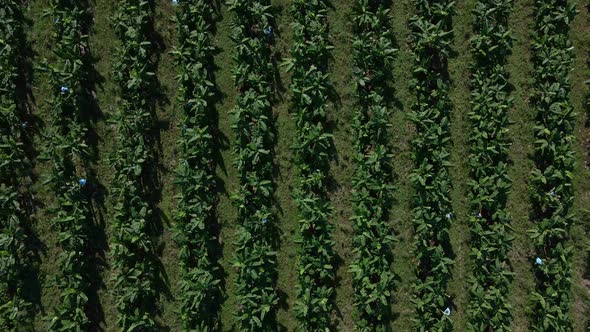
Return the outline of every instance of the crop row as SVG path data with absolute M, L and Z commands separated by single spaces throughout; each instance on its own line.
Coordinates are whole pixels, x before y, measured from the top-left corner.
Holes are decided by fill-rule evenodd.
M 51 162 L 52 167 L 48 181 L 56 195 L 57 203 L 53 209 L 54 214 L 53 227 L 57 231 L 59 244 L 62 250 L 57 258 L 60 274 L 56 279 L 57 285 L 61 291 L 59 304 L 50 320 L 49 331 L 86 330 L 90 323 L 86 313 L 86 307 L 90 285 L 90 267 L 92 256 L 89 249 L 91 224 L 89 192 L 85 173 L 88 160 L 87 130 L 85 121 L 84 92 L 83 84 L 88 75 L 85 64 L 87 60 L 88 50 L 87 36 L 82 33 L 86 12 L 83 4 L 75 1 L 52 1 L 45 15 L 51 19 L 53 24 L 53 40 L 55 60 L 42 67 L 49 73 L 49 81 L 52 92 L 50 118 L 51 126 L 47 137 L 48 145 L 44 150 L 42 156 Z
M 119 108 L 113 119 L 117 147 L 111 162 L 114 170 L 112 185 L 112 195 L 114 199 L 114 213 L 112 217 L 112 268 L 114 272 L 114 296 L 119 316 L 118 323 L 122 330 L 152 331 L 157 329 L 153 316 L 154 309 L 157 299 L 157 283 L 159 276 L 157 262 L 154 257 L 153 223 L 153 212 L 148 200 L 153 184 L 155 159 L 153 150 L 154 138 L 150 135 L 156 118 L 153 109 L 154 79 L 152 55 L 153 47 L 149 39 L 149 34 L 153 11 L 147 0 L 119 1 L 117 13 L 114 18 L 114 29 L 121 43 L 118 49 L 118 57 L 114 66 L 115 79 L 119 83 L 121 100 Z
M 326 331 L 330 329 L 331 315 L 333 303 L 335 272 L 332 234 L 334 227 L 330 220 L 331 210 L 327 195 L 329 165 L 332 146 L 332 136 L 326 133 L 326 111 L 331 85 L 327 74 L 331 47 L 328 40 L 327 1 L 316 1 L 294 0 L 289 11 L 293 18 L 293 43 L 291 47 L 291 58 L 288 63 L 288 69 L 292 71 L 292 81 L 290 87 L 292 94 L 292 107 L 296 128 L 294 143 L 295 164 L 298 175 L 297 184 L 293 196 L 298 208 L 300 217 L 299 223 L 300 237 L 297 241 L 299 245 L 298 266 L 298 300 L 294 309 L 301 330 L 310 331 Z
M 219 307 L 221 292 L 219 272 L 215 262 L 216 252 L 214 228 L 216 198 L 213 125 L 215 93 L 211 70 L 215 48 L 212 45 L 210 36 L 214 17 L 213 1 L 189 0 L 180 2 L 176 9 L 176 20 L 178 35 L 178 45 L 173 52 L 179 69 L 179 95 L 178 99 L 183 115 L 178 145 L 181 162 L 177 171 L 176 184 L 179 188 L 176 237 L 180 250 L 179 256 L 182 275 L 179 284 L 180 311 L 183 328 L 187 331 L 213 331 L 219 328 Z
M 586 75 L 587 81 L 585 81 L 586 86 L 585 111 L 587 115 L 587 120 L 590 113 L 590 90 L 588 89 L 590 86 L 590 48 L 587 48 L 586 51 L 587 56 L 586 69 Z M 590 269 L 590 240 L 587 240 L 586 245 L 586 274 Z M 587 319 L 585 327 L 585 332 L 590 332 L 590 319 Z M 590 15 L 590 3 L 587 3 L 586 9 Z M 586 153 L 586 158 L 590 158 L 590 149 L 589 151 L 585 151 Z M 585 164 L 588 165 L 588 160 Z M 588 119 L 587 124 L 590 122 Z
M 534 156 L 536 168 L 532 171 L 531 182 L 531 194 L 535 225 L 529 232 L 538 256 L 533 259 L 533 267 L 536 278 L 536 290 L 532 293 L 533 305 L 533 321 L 532 326 L 535 331 L 572 331 L 572 325 L 569 313 L 570 305 L 571 269 L 572 247 L 569 242 L 569 230 L 574 218 L 571 210 L 573 202 L 572 173 L 575 161 L 573 147 L 575 119 L 574 109 L 569 99 L 570 88 L 569 73 L 572 69 L 573 57 L 573 48 L 568 38 L 569 25 L 575 14 L 575 5 L 564 0 L 536 0 L 536 32 L 533 45 L 535 90 L 532 100 L 532 105 L 536 113 Z
M 23 281 L 28 270 L 29 254 L 27 247 L 28 212 L 26 208 L 25 197 L 26 193 L 22 190 L 25 179 L 31 167 L 26 155 L 24 145 L 28 141 L 26 117 L 22 105 L 18 100 L 17 83 L 20 78 L 19 70 L 22 66 L 20 47 L 24 41 L 24 19 L 22 15 L 22 3 L 10 0 L 0 0 L 0 69 L 0 330 L 7 331 L 13 331 L 29 326 L 29 309 L 32 307 L 24 295 L 25 291 Z
M 236 108 L 232 111 L 235 136 L 235 161 L 239 174 L 240 187 L 233 197 L 233 201 L 238 210 L 238 226 L 235 258 L 233 264 L 237 269 L 236 293 L 239 306 L 237 314 L 239 330 L 269 331 L 276 326 L 275 317 L 278 295 L 276 290 L 277 264 L 276 250 L 277 242 L 277 221 L 272 209 L 274 187 L 273 180 L 273 147 L 274 143 L 272 105 L 274 67 L 272 58 L 273 26 L 272 8 L 269 0 L 236 0 L 229 3 L 230 9 L 233 13 L 232 36 L 236 49 L 234 56 L 234 83 L 239 92 Z
M 391 270 L 393 237 L 392 227 L 388 223 L 393 190 L 392 186 L 393 178 L 392 158 L 388 132 L 390 112 L 387 97 L 391 93 L 389 85 L 396 50 L 393 45 L 394 39 L 390 28 L 389 17 L 390 11 L 382 1 L 368 0 L 356 0 L 353 10 L 353 59 L 356 99 L 355 113 L 353 125 L 355 132 L 354 149 L 355 172 L 352 181 L 353 223 L 354 227 L 353 248 L 354 256 L 350 269 L 353 274 L 353 285 L 355 296 L 355 304 L 359 317 L 356 323 L 358 331 L 382 331 L 387 330 L 391 309 L 391 296 L 394 285 L 394 274 Z
M 590 47 L 587 47 L 586 52 L 587 56 L 586 67 L 586 76 L 587 80 L 585 81 L 586 87 L 585 105 L 586 118 L 589 119 L 590 113 L 590 51 Z M 585 250 L 586 258 L 585 260 L 586 264 L 586 273 L 588 274 L 590 270 L 590 239 L 587 239 L 586 244 Z M 587 166 L 590 161 L 590 150 L 586 149 L 585 154 L 587 159 L 585 165 Z M 585 324 L 585 331 L 590 332 L 590 320 L 588 317 Z M 586 7 L 588 14 L 590 14 L 590 3 L 588 3 Z M 590 125 L 590 120 L 586 120 L 586 126 Z M 590 20 L 587 21 L 590 23 Z
M 449 175 L 450 135 L 450 110 L 448 69 L 447 64 L 451 47 L 452 35 L 451 16 L 454 9 L 454 2 L 447 0 L 415 0 L 417 15 L 410 21 L 412 45 L 414 52 L 413 86 L 417 100 L 411 117 L 416 129 L 416 135 L 412 142 L 415 168 L 410 177 L 415 193 L 413 201 L 413 217 L 416 243 L 415 254 L 417 261 L 417 280 L 415 284 L 416 328 L 421 331 L 446 331 L 452 329 L 450 299 L 446 289 L 451 276 L 451 269 L 454 263 L 450 255 L 449 228 L 454 217 L 450 197 L 451 184 Z
M 474 27 L 475 35 L 472 41 L 472 53 L 473 59 L 471 83 L 471 111 L 468 116 L 471 122 L 469 167 L 471 179 L 469 183 L 470 191 L 469 197 L 471 206 L 473 212 L 469 219 L 471 234 L 471 254 L 474 264 L 470 280 L 469 329 L 473 331 L 510 331 L 511 313 L 507 299 L 512 277 L 508 264 L 508 255 L 512 244 L 510 217 L 506 210 L 507 197 L 510 191 L 512 182 L 508 176 L 508 152 L 510 144 L 507 136 L 509 123 L 507 114 L 512 105 L 506 71 L 504 66 L 512 45 L 512 40 L 508 26 L 508 20 L 513 0 L 479 0 L 474 10 Z

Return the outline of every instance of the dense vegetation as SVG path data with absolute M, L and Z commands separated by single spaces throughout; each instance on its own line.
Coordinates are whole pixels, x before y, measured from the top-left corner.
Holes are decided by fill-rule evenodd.
M 119 85 L 121 101 L 113 120 L 113 124 L 117 139 L 117 147 L 111 162 L 115 172 L 112 183 L 112 196 L 114 200 L 114 214 L 111 221 L 113 231 L 111 249 L 112 258 L 111 262 L 114 272 L 114 294 L 119 315 L 118 324 L 122 330 L 156 331 L 157 327 L 154 316 L 158 292 L 159 269 L 155 256 L 153 207 L 148 200 L 156 183 L 154 147 L 154 137 L 151 132 L 154 126 L 155 118 L 153 103 L 155 90 L 152 54 L 154 48 L 149 38 L 152 21 L 153 9 L 148 2 L 140 0 L 119 2 L 117 14 L 114 18 L 114 29 L 121 42 L 114 67 L 116 80 Z
M 412 143 L 415 168 L 411 175 L 411 180 L 415 190 L 414 205 L 414 222 L 416 242 L 415 254 L 419 262 L 417 273 L 418 279 L 415 285 L 417 318 L 415 327 L 421 331 L 447 331 L 452 329 L 450 304 L 451 300 L 446 287 L 451 277 L 451 267 L 453 263 L 449 239 L 449 226 L 454 217 L 450 199 L 451 180 L 449 175 L 450 139 L 450 116 L 451 107 L 449 96 L 448 60 L 451 47 L 452 36 L 451 17 L 455 3 L 447 0 L 430 1 L 426 0 L 415 0 L 417 16 L 411 20 L 412 44 L 415 57 L 413 73 L 414 78 L 412 87 L 416 94 L 417 101 L 410 119 L 415 124 L 417 133 Z
M 512 100 L 509 94 L 508 75 L 504 67 L 511 48 L 512 42 L 507 20 L 512 6 L 512 0 L 482 0 L 477 2 L 474 12 L 474 28 L 476 35 L 472 40 L 473 65 L 471 83 L 471 110 L 469 117 L 471 122 L 469 167 L 471 176 L 470 187 L 470 201 L 473 212 L 469 219 L 471 227 L 471 256 L 474 262 L 471 280 L 469 313 L 470 311 L 469 329 L 473 331 L 510 331 L 512 314 L 507 299 L 512 279 L 508 258 L 512 243 L 510 217 L 506 210 L 507 199 L 513 182 L 508 177 L 508 155 L 510 144 L 508 138 L 508 112 L 512 106 Z
M 211 43 L 210 36 L 215 13 L 212 1 L 194 0 L 181 2 L 176 9 L 176 19 L 179 45 L 173 52 L 176 58 L 179 70 L 178 79 L 180 88 L 178 100 L 182 108 L 183 117 L 178 142 L 181 157 L 176 184 L 179 188 L 177 223 L 177 239 L 180 249 L 180 261 L 183 275 L 179 283 L 181 305 L 180 310 L 183 328 L 187 331 L 207 331 L 219 329 L 219 317 L 218 313 L 221 293 L 219 273 L 215 260 L 217 250 L 215 234 L 215 208 L 216 200 L 214 149 L 215 149 L 214 128 L 214 99 L 215 93 L 212 72 L 213 55 L 215 50 Z
M 276 326 L 275 317 L 278 298 L 275 288 L 277 275 L 276 258 L 277 237 L 276 235 L 277 219 L 272 210 L 274 188 L 273 179 L 273 149 L 274 143 L 272 107 L 273 81 L 273 67 L 272 46 L 274 38 L 272 33 L 273 21 L 270 2 L 265 0 L 251 0 L 245 1 L 235 0 L 229 4 L 233 17 L 232 27 L 233 31 L 232 38 L 236 45 L 234 57 L 235 67 L 233 73 L 235 86 L 238 90 L 237 104 L 233 112 L 233 127 L 235 134 L 235 164 L 238 170 L 240 187 L 233 197 L 234 204 L 238 210 L 238 230 L 234 264 L 238 271 L 237 286 L 237 294 L 239 306 L 237 313 L 238 327 L 243 330 L 273 330 Z
M 588 331 L 589 280 L 587 244 L 590 173 L 588 158 L 590 135 L 586 110 L 590 24 L 588 1 L 544 0 L 338 0 L 153 0 L 56 0 L 0 1 L 0 331 L 451 331 Z
M 18 89 L 23 87 L 17 83 L 22 80 L 23 54 L 20 53 L 25 42 L 23 9 L 20 3 L 8 0 L 2 0 L 0 14 L 0 329 L 7 331 L 15 331 L 20 327 L 28 327 L 31 322 L 31 304 L 25 296 L 24 281 L 30 262 L 30 251 L 27 245 L 27 231 L 30 226 L 30 210 L 28 184 L 31 164 L 27 156 L 25 145 L 30 142 L 29 124 L 27 120 L 27 111 Z
M 536 89 L 532 102 L 536 112 L 535 141 L 535 167 L 531 179 L 531 197 L 533 205 L 535 226 L 528 231 L 535 246 L 537 256 L 533 261 L 537 287 L 533 295 L 533 321 L 532 328 L 536 331 L 572 331 L 572 323 L 569 313 L 572 272 L 571 263 L 573 246 L 569 242 L 569 231 L 575 217 L 572 213 L 572 205 L 574 200 L 572 175 L 575 161 L 573 146 L 574 140 L 575 113 L 569 98 L 571 86 L 569 79 L 573 61 L 572 45 L 569 39 L 569 25 L 575 14 L 575 7 L 567 1 L 536 0 L 536 32 L 533 46 L 535 70 L 534 76 Z
M 393 228 L 389 223 L 389 211 L 393 198 L 393 172 L 389 130 L 391 126 L 389 122 L 391 98 L 391 73 L 396 50 L 393 45 L 394 41 L 389 22 L 390 9 L 382 1 L 357 0 L 354 9 L 354 46 L 353 62 L 357 103 L 354 121 L 355 133 L 355 157 L 356 168 L 352 183 L 353 222 L 355 229 L 353 244 L 355 255 L 349 270 L 353 273 L 353 285 L 355 292 L 355 303 L 359 316 L 356 327 L 361 331 L 386 331 L 391 313 L 391 303 L 395 277 L 391 269 L 392 260 Z
M 327 18 L 328 1 L 319 1 L 294 0 L 290 12 L 293 17 L 293 43 L 291 47 L 291 59 L 287 62 L 288 68 L 293 74 L 290 88 L 292 95 L 292 111 L 296 128 L 294 151 L 296 156 L 294 161 L 298 175 L 298 184 L 293 194 L 300 216 L 299 222 L 300 238 L 296 241 L 299 245 L 298 268 L 298 301 L 294 309 L 298 320 L 300 329 L 306 331 L 324 331 L 330 329 L 333 304 L 335 273 L 333 230 L 335 224 L 330 220 L 331 210 L 327 195 L 329 184 L 329 165 L 332 147 L 332 136 L 326 132 L 326 112 L 331 86 L 328 74 L 328 65 L 332 48 L 329 44 Z
M 51 126 L 47 134 L 48 144 L 41 155 L 51 162 L 52 171 L 48 180 L 57 198 L 55 209 L 54 228 L 58 233 L 58 240 L 62 250 L 59 256 L 60 275 L 55 279 L 61 291 L 61 303 L 50 320 L 49 331 L 81 331 L 89 328 L 90 321 L 86 312 L 93 262 L 91 232 L 92 219 L 90 206 L 91 180 L 88 175 L 89 157 L 87 123 L 89 109 L 86 100 L 90 97 L 85 88 L 89 76 L 88 67 L 89 57 L 88 38 L 84 31 L 84 25 L 88 16 L 86 2 L 59 0 L 51 2 L 46 14 L 54 24 L 53 42 L 56 60 L 46 64 L 43 69 L 47 71 L 52 92 L 51 109 Z

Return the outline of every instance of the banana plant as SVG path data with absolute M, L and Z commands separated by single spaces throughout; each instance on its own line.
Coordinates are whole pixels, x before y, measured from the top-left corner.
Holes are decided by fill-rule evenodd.
M 235 134 L 235 162 L 239 175 L 239 188 L 232 196 L 232 200 L 238 211 L 238 229 L 236 237 L 236 252 L 232 263 L 237 272 L 236 290 L 238 306 L 236 316 L 239 330 L 264 331 L 277 329 L 276 312 L 279 300 L 276 287 L 277 279 L 277 219 L 273 212 L 272 205 L 274 192 L 273 175 L 273 149 L 274 143 L 272 106 L 274 89 L 273 42 L 274 44 L 272 7 L 269 0 L 234 0 L 229 2 L 229 8 L 233 14 L 232 27 L 232 39 L 235 44 L 234 62 L 235 66 L 233 72 L 235 86 L 238 91 L 236 106 L 232 111 L 232 128 Z
M 53 225 L 58 233 L 58 242 L 62 250 L 58 258 L 60 273 L 55 282 L 61 291 L 60 297 L 61 301 L 52 315 L 46 317 L 49 322 L 48 331 L 82 331 L 88 329 L 91 323 L 86 313 L 89 292 L 92 278 L 90 266 L 92 262 L 90 235 L 91 237 L 90 194 L 86 181 L 88 164 L 87 125 L 85 121 L 83 100 L 89 97 L 82 86 L 89 75 L 86 70 L 88 62 L 88 38 L 83 32 L 83 25 L 87 17 L 87 3 L 67 0 L 56 0 L 51 2 L 43 15 L 51 20 L 53 27 L 53 38 L 55 61 L 43 63 L 42 69 L 48 73 L 52 92 L 51 109 L 51 125 L 47 134 L 48 144 L 41 157 L 51 162 L 52 169 L 46 183 L 50 184 L 57 196 L 57 203 L 52 209 L 54 216 Z
M 219 312 L 219 304 L 221 300 L 220 272 L 215 261 L 215 246 L 214 224 L 216 199 L 215 178 L 213 123 L 214 86 L 210 70 L 213 66 L 213 55 L 215 51 L 210 36 L 215 13 L 212 0 L 191 0 L 178 3 L 176 7 L 176 20 L 178 35 L 178 45 L 172 53 L 176 59 L 179 70 L 177 78 L 179 85 L 178 101 L 182 108 L 183 117 L 178 142 L 181 160 L 175 183 L 180 191 L 178 198 L 179 203 L 176 218 L 177 225 L 176 240 L 180 247 L 179 255 L 182 272 L 182 277 L 179 283 L 181 305 L 180 312 L 184 331 L 214 331 L 220 329 Z
M 355 132 L 354 149 L 355 172 L 352 181 L 353 222 L 355 233 L 353 238 L 354 258 L 349 268 L 353 276 L 353 285 L 358 319 L 355 320 L 357 331 L 386 331 L 390 320 L 391 304 L 395 275 L 391 270 L 392 256 L 391 252 L 394 240 L 392 229 L 388 223 L 388 213 L 393 197 L 393 174 L 391 150 L 388 143 L 390 138 L 388 131 L 391 125 L 388 120 L 390 115 L 389 104 L 386 99 L 392 88 L 388 85 L 396 51 L 389 21 L 390 9 L 380 1 L 366 0 L 356 0 L 353 9 L 353 63 L 354 85 L 356 96 L 356 109 L 353 126 Z
M 471 41 L 472 54 L 473 60 L 471 82 L 471 111 L 468 116 L 471 122 L 469 166 L 471 178 L 469 182 L 470 190 L 469 197 L 473 213 L 469 217 L 472 249 L 470 254 L 474 262 L 470 283 L 470 297 L 468 330 L 473 331 L 509 331 L 512 315 L 507 299 L 512 278 L 512 274 L 508 267 L 508 255 L 513 239 L 511 235 L 510 217 L 506 210 L 506 203 L 511 187 L 512 182 L 508 175 L 508 151 L 510 144 L 507 137 L 509 124 L 507 113 L 512 106 L 505 66 L 507 56 L 510 52 L 512 41 L 508 27 L 508 18 L 513 4 L 512 0 L 493 1 L 489 0 L 480 0 L 473 11 L 474 17 L 473 26 L 475 34 Z
M 117 51 L 118 55 L 114 68 L 115 79 L 119 85 L 121 101 L 118 110 L 111 119 L 118 145 L 110 163 L 114 171 L 112 190 L 114 212 L 112 218 L 113 235 L 111 247 L 115 305 L 119 313 L 118 324 L 121 331 L 156 331 L 158 327 L 154 319 L 158 295 L 157 282 L 161 278 L 155 254 L 155 246 L 153 238 L 153 210 L 148 202 L 148 198 L 153 188 L 155 170 L 152 166 L 155 162 L 153 149 L 154 139 L 151 132 L 154 127 L 155 117 L 151 97 L 155 93 L 154 64 L 152 58 L 153 47 L 149 39 L 149 31 L 153 18 L 153 9 L 149 1 L 119 1 L 114 21 L 114 30 L 121 43 Z
M 23 6 L 20 2 L 0 0 L 0 13 L 0 329 L 4 331 L 18 331 L 22 329 L 32 329 L 32 305 L 24 294 L 25 288 L 23 281 L 31 266 L 31 253 L 27 246 L 29 219 L 30 213 L 26 199 L 29 193 L 23 189 L 28 185 L 27 180 L 31 167 L 24 147 L 30 140 L 27 129 L 26 113 L 17 91 L 17 82 L 23 78 L 19 68 L 23 68 L 23 59 L 19 50 L 25 42 L 24 27 Z
M 412 142 L 415 167 L 409 178 L 415 190 L 413 216 L 416 243 L 415 250 L 417 264 L 414 302 L 417 316 L 415 319 L 416 329 L 422 331 L 450 331 L 452 327 L 450 297 L 446 290 L 448 283 L 452 276 L 451 269 L 454 262 L 450 257 L 449 227 L 455 217 L 452 210 L 450 195 L 451 184 L 449 176 L 450 124 L 449 116 L 451 105 L 448 97 L 450 84 L 448 80 L 447 63 L 451 48 L 452 34 L 451 20 L 455 2 L 446 0 L 415 0 L 416 14 L 410 22 L 414 61 L 412 88 L 416 95 L 417 102 L 410 117 L 416 128 L 416 136 Z
M 572 214 L 573 198 L 573 172 L 575 159 L 573 145 L 574 137 L 573 133 L 576 120 L 574 109 L 569 99 L 571 87 L 569 76 L 573 61 L 573 48 L 568 37 L 569 26 L 576 13 L 575 4 L 565 1 L 536 0 L 536 32 L 533 45 L 535 72 L 535 91 L 532 101 L 536 116 L 534 155 L 536 167 L 531 174 L 530 196 L 533 203 L 533 219 L 536 225 L 528 231 L 536 250 L 536 256 L 533 260 L 533 269 L 536 279 L 536 291 L 532 294 L 533 316 L 532 330 L 537 331 L 571 331 L 573 327 L 569 313 L 570 307 L 570 292 L 572 275 L 571 262 L 573 248 L 569 242 L 570 237 L 569 230 L 576 217 Z
M 299 183 L 292 195 L 298 207 L 300 235 L 298 241 L 298 300 L 295 307 L 295 312 L 301 331 L 326 331 L 332 328 L 331 316 L 333 310 L 335 273 L 334 262 L 335 256 L 333 234 L 334 226 L 331 220 L 332 209 L 328 201 L 326 189 L 328 182 L 331 153 L 333 147 L 332 136 L 326 132 L 326 113 L 330 91 L 332 87 L 328 73 L 332 47 L 329 40 L 327 15 L 328 1 L 310 1 L 294 0 L 291 5 L 290 12 L 293 18 L 293 43 L 291 47 L 291 58 L 284 63 L 292 73 L 290 89 L 292 93 L 292 113 L 295 120 L 296 134 L 294 145 L 296 166 Z

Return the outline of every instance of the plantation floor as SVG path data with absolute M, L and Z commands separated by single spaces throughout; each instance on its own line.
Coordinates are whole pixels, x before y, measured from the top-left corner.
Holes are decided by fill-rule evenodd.
M 507 67 L 513 87 L 514 107 L 510 113 L 512 142 L 510 175 L 514 184 L 508 207 L 512 216 L 515 240 L 511 258 L 514 280 L 509 300 L 513 307 L 513 331 L 528 331 L 528 295 L 534 287 L 531 265 L 532 251 L 526 232 L 532 225 L 529 219 L 528 180 L 532 169 L 533 113 L 528 101 L 532 91 L 531 36 L 534 26 L 534 0 L 517 0 L 509 23 L 516 41 Z M 347 267 L 351 260 L 351 227 L 350 181 L 352 173 L 352 127 L 353 101 L 351 57 L 351 0 L 334 1 L 329 17 L 334 48 L 331 78 L 338 94 L 329 110 L 330 131 L 334 135 L 337 153 L 330 169 L 336 184 L 330 193 L 333 215 L 338 263 L 334 319 L 338 331 L 351 331 L 354 325 L 352 280 Z M 412 253 L 411 190 L 408 178 L 412 168 L 411 145 L 414 130 L 407 116 L 415 100 L 409 86 L 413 58 L 408 43 L 408 19 L 413 16 L 413 2 L 409 0 L 394 1 L 391 17 L 399 50 L 394 71 L 396 104 L 391 118 L 396 181 L 396 201 L 391 213 L 391 224 L 397 235 L 393 269 L 399 277 L 394 295 L 392 330 L 410 332 L 414 312 L 411 299 L 415 260 Z M 181 328 L 177 311 L 178 249 L 173 240 L 173 218 L 175 206 L 174 170 L 177 164 L 176 142 L 179 118 L 174 63 L 169 52 L 176 43 L 175 24 L 171 21 L 174 11 L 171 1 L 157 0 L 153 41 L 157 46 L 157 76 L 162 94 L 157 108 L 160 139 L 158 156 L 161 185 L 158 202 L 153 202 L 161 228 L 158 237 L 160 262 L 166 282 L 162 287 L 158 320 L 167 331 L 177 331 Z M 117 315 L 110 290 L 112 286 L 108 247 L 111 207 L 109 192 L 112 171 L 108 160 L 113 150 L 113 132 L 108 121 L 117 106 L 117 87 L 113 79 L 112 68 L 117 44 L 111 21 L 117 0 L 95 0 L 94 5 L 94 23 L 90 38 L 90 48 L 96 59 L 96 90 L 98 109 L 94 111 L 95 151 L 95 168 L 100 193 L 94 207 L 100 223 L 94 238 L 102 254 L 100 270 L 101 285 L 96 290 L 96 316 L 101 323 L 97 330 L 117 331 Z M 449 64 L 452 87 L 452 196 L 456 219 L 451 229 L 451 237 L 456 263 L 449 288 L 454 300 L 453 318 L 455 331 L 466 330 L 468 291 L 467 279 L 470 274 L 467 187 L 468 175 L 466 161 L 469 150 L 467 144 L 468 133 L 470 45 L 472 14 L 475 0 L 456 1 L 454 53 Z M 583 331 L 590 311 L 590 281 L 587 272 L 588 257 L 585 251 L 590 229 L 590 173 L 589 168 L 590 128 L 586 128 L 587 118 L 585 100 L 589 88 L 583 83 L 589 79 L 590 23 L 585 0 L 580 0 L 577 5 L 580 12 L 572 24 L 571 38 L 576 50 L 571 98 L 578 113 L 575 182 L 577 223 L 571 231 L 575 247 L 572 315 L 576 331 Z M 214 41 L 218 48 L 216 82 L 223 96 L 217 106 L 221 139 L 218 175 L 223 184 L 217 210 L 221 231 L 220 237 L 224 275 L 225 298 L 221 313 L 224 332 L 232 330 L 236 308 L 234 283 L 236 276 L 231 264 L 234 253 L 236 211 L 231 202 L 231 194 L 238 188 L 236 169 L 233 164 L 231 119 L 229 113 L 235 104 L 236 93 L 232 76 L 234 46 L 229 37 L 231 16 L 226 5 L 221 2 Z M 281 221 L 278 286 L 281 298 L 278 320 L 282 331 L 294 331 L 297 325 L 292 308 L 297 298 L 297 210 L 290 196 L 294 183 L 291 148 L 295 129 L 289 113 L 289 74 L 280 67 L 281 86 L 274 108 L 278 135 L 276 145 L 276 208 Z M 36 317 L 36 331 L 45 330 L 43 317 L 53 311 L 59 296 L 52 277 L 56 275 L 57 239 L 50 226 L 52 194 L 43 183 L 48 166 L 39 161 L 35 167 L 36 183 L 34 187 L 38 204 L 35 229 L 42 243 L 41 253 L 39 313 Z M 50 37 L 52 28 L 50 20 L 41 16 L 49 0 L 28 1 L 29 41 L 34 52 L 33 61 L 36 65 L 46 58 L 52 60 Z M 276 50 L 281 58 L 288 58 L 292 34 L 288 0 L 273 0 L 278 25 Z M 49 95 L 46 76 L 36 71 L 32 83 L 36 114 L 40 120 L 37 151 L 42 149 L 45 140 L 41 135 L 47 115 Z

